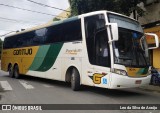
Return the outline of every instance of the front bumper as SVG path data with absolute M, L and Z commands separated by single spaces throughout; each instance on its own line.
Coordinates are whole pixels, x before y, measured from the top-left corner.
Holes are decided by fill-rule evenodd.
M 110 87 L 108 88 L 112 89 L 127 88 L 138 87 L 146 85 L 149 85 L 151 79 L 151 75 L 145 77 L 135 78 L 130 77 L 116 74 L 112 74 L 110 81 Z

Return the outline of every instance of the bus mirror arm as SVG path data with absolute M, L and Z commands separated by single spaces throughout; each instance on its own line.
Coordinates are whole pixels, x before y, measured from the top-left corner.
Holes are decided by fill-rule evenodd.
M 149 47 L 148 49 L 155 49 L 159 47 L 159 39 L 157 35 L 153 33 L 145 33 L 145 35 L 153 36 L 155 40 L 155 45 L 157 46 L 153 47 Z
M 107 23 L 106 26 L 109 27 L 110 32 L 111 36 L 109 39 L 109 42 L 118 41 L 118 36 L 119 38 L 118 33 L 118 24 L 116 23 Z

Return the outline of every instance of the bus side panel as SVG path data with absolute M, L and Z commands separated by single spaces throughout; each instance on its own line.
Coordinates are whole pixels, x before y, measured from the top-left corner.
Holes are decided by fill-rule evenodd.
M 82 83 L 83 85 L 94 86 L 94 84 L 92 78 L 89 78 L 93 76 L 94 72 L 94 70 L 93 65 L 90 64 L 88 59 L 87 56 L 88 58 L 87 54 L 84 54 L 85 57 L 82 59 L 82 71 L 83 69 L 82 73 L 83 77 L 82 75 Z
M 4 71 L 8 71 L 8 67 L 10 63 L 12 67 L 16 64 L 18 64 L 21 68 L 21 60 L 22 60 L 20 56 L 15 56 L 14 53 L 14 49 L 5 49 L 4 51 L 3 49 L 2 57 L 1 61 L 2 59 L 1 65 L 1 69 Z M 22 71 L 23 70 L 19 70 L 21 74 Z
M 27 72 L 28 72 L 30 67 L 33 62 L 37 52 L 39 48 L 39 46 L 35 46 L 31 47 L 19 48 L 14 49 L 14 51 L 20 51 L 21 49 L 21 52 L 17 52 L 14 56 L 16 60 L 14 61 L 18 62 L 17 65 L 18 63 L 20 73 L 23 74 L 27 74 Z
M 63 45 L 63 43 L 58 43 L 56 44 L 52 44 L 44 45 L 40 46 L 34 58 L 34 59 L 29 67 L 27 74 L 37 76 L 37 77 L 48 78 L 52 79 L 53 78 L 52 73 L 53 75 L 53 71 L 52 68 L 56 62 L 60 51 Z
M 37 46 L 33 47 L 19 48 L 11 49 L 3 50 L 2 57 L 2 70 L 7 71 L 8 67 L 8 66 L 11 62 L 12 67 L 16 64 L 18 65 L 19 69 L 19 73 L 22 74 L 26 74 L 28 71 L 34 59 L 36 54 L 39 47 Z
M 3 50 L 1 58 L 1 70 L 6 71 L 8 71 L 9 59 L 10 58 L 6 57 L 5 56 L 6 51 Z
M 46 72 L 46 76 L 45 74 L 46 78 L 56 80 L 60 80 L 61 82 L 61 68 L 62 70 L 61 66 L 61 62 L 62 62 L 61 58 L 57 58 L 55 62 L 51 68 L 47 71 Z
M 92 86 L 106 88 L 110 88 L 111 79 L 110 81 L 111 75 L 110 68 L 108 67 L 98 66 L 90 64 L 88 59 L 87 57 L 83 59 L 83 63 L 82 66 L 83 64 L 82 68 L 83 72 L 82 75 L 83 73 L 82 80 L 82 84 L 90 86 Z
M 65 80 L 66 73 L 69 68 L 69 67 L 73 66 L 73 67 L 77 68 L 78 72 L 79 70 L 80 78 L 82 78 L 82 68 L 81 70 L 82 66 L 82 55 L 83 57 L 82 50 L 82 42 L 80 41 L 76 41 L 78 42 L 73 42 L 65 43 L 63 48 L 62 49 L 60 56 L 61 58 L 61 64 L 62 68 L 61 73 L 63 74 L 61 74 L 62 76 L 61 77 L 62 81 L 66 81 Z

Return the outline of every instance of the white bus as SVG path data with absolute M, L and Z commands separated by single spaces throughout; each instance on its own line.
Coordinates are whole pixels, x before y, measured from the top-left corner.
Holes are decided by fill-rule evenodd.
M 126 16 L 108 11 L 97 11 L 85 14 L 84 14 L 61 21 L 48 25 L 33 29 L 20 32 L 5 38 L 3 46 L 2 59 L 2 70 L 9 71 L 9 75 L 12 77 L 19 78 L 22 74 L 44 78 L 62 81 L 71 82 L 71 86 L 73 90 L 79 90 L 80 85 L 85 85 L 105 88 L 114 89 L 123 88 L 138 87 L 144 85 L 149 84 L 151 76 L 150 73 L 150 61 L 148 52 L 148 48 L 144 34 L 141 25 L 135 20 Z M 156 45 L 154 48 L 158 47 L 157 37 L 155 34 Z

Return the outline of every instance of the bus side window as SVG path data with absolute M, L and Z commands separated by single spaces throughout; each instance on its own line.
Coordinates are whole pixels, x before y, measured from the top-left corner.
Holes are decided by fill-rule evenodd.
M 94 18 L 88 17 L 86 18 L 85 19 L 85 24 L 86 38 L 86 42 L 88 54 L 89 61 L 91 64 L 95 64 L 95 57 L 93 49 L 94 47 L 94 33 L 96 28 L 96 24 L 93 22 L 96 20 L 92 19 Z
M 79 20 L 81 19 L 77 20 L 65 23 L 62 28 L 63 28 L 63 36 L 64 34 L 63 40 L 64 42 L 68 42 L 73 41 L 82 40 L 82 36 L 81 33 L 82 35 L 81 30 L 81 20 Z
M 62 32 L 61 25 L 54 25 L 56 26 L 52 26 L 47 28 L 46 39 L 46 43 L 53 43 L 60 42 L 62 37 Z
M 82 40 L 81 25 L 81 20 L 79 19 L 80 20 L 70 21 L 72 22 L 67 22 L 63 24 L 60 24 L 53 26 L 47 28 L 47 38 L 46 43 L 50 43 L 63 42 L 69 42 L 73 41 Z
M 94 56 L 96 56 L 95 60 L 97 65 L 101 66 L 110 67 L 111 63 L 110 65 L 110 53 L 109 49 L 108 38 L 107 33 L 105 28 L 103 31 L 101 31 L 95 35 L 95 45 L 96 49 L 95 52 L 96 50 L 96 55 Z
M 48 30 L 46 29 L 48 28 L 44 28 L 36 30 L 35 30 L 34 34 L 35 32 L 35 36 L 33 38 L 33 43 L 38 44 L 44 44 L 46 40 L 46 34 Z

